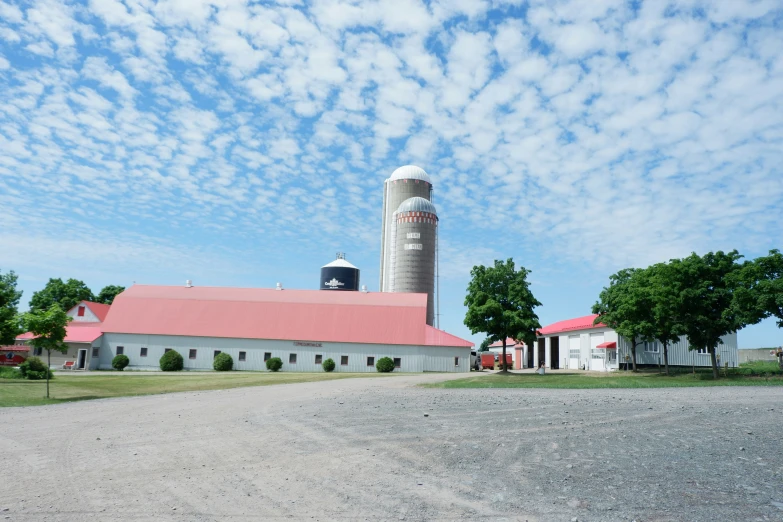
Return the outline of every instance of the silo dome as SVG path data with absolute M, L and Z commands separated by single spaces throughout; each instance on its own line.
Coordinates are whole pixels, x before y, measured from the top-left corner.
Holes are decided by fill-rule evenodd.
M 407 179 L 418 180 L 431 184 L 431 180 L 428 174 L 424 170 L 417 166 L 411 165 L 406 165 L 396 169 L 389 178 L 391 181 Z
M 396 212 L 400 213 L 403 212 L 426 212 L 437 216 L 437 212 L 434 204 L 430 201 L 422 197 L 412 197 L 401 203 Z

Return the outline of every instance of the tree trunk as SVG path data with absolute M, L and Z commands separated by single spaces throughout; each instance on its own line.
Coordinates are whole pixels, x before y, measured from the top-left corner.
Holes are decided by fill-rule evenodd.
M 500 365 L 501 372 L 506 373 L 507 373 L 508 369 L 507 365 L 506 364 L 506 339 L 504 336 L 503 343 L 502 357 Z
M 632 370 L 633 372 L 637 372 L 636 350 L 637 343 L 636 342 L 634 337 L 631 342 L 632 346 L 631 348 L 632 352 Z
M 668 354 L 668 342 L 664 342 L 663 345 L 663 351 L 665 368 L 665 372 L 667 376 L 669 375 Z
M 717 362 L 715 347 L 710 347 L 709 349 L 711 357 L 711 360 L 713 372 L 713 376 L 716 381 L 719 377 Z
M 50 362 L 51 350 L 47 350 L 47 358 L 46 379 L 46 397 L 48 400 L 49 396 L 49 378 L 50 366 L 51 366 Z

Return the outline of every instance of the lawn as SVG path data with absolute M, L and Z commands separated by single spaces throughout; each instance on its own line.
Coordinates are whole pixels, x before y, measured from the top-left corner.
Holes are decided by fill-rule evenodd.
M 681 371 L 670 376 L 663 375 L 655 371 L 645 371 L 637 373 L 620 371 L 608 373 L 568 371 L 551 372 L 542 376 L 534 373 L 518 373 L 486 375 L 448 381 L 440 383 L 423 385 L 427 387 L 440 388 L 543 388 L 566 389 L 619 388 L 704 387 L 709 386 L 783 386 L 783 377 L 775 363 L 745 363 L 738 369 L 731 369 L 728 376 L 723 376 L 714 381 L 710 370 L 697 370 L 696 375 L 688 371 Z
M 100 398 L 156 394 L 176 392 L 225 389 L 242 387 L 297 383 L 360 377 L 386 376 L 390 374 L 364 373 L 343 373 L 243 372 L 197 373 L 125 372 L 121 374 L 116 372 L 97 372 L 87 375 L 76 375 L 57 372 L 55 378 L 50 381 L 50 399 L 45 399 L 45 381 L 0 378 L 0 407 L 19 406 L 31 406 Z

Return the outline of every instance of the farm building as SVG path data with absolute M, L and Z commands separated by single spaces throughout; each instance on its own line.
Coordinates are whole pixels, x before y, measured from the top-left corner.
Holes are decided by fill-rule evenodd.
M 350 292 L 241 288 L 152 286 L 134 285 L 116 297 L 103 325 L 97 368 L 110 369 L 112 358 L 121 353 L 130 358 L 130 369 L 158 370 L 160 358 L 166 350 L 175 350 L 183 356 L 186 370 L 211 370 L 214 357 L 221 352 L 231 354 L 236 370 L 265 370 L 265 360 L 278 356 L 283 362 L 283 371 L 322 371 L 321 363 L 328 358 L 335 360 L 337 372 L 375 372 L 375 362 L 382 357 L 391 357 L 401 372 L 469 372 L 472 343 L 427 325 L 427 294 Z M 93 359 L 89 368 L 97 367 Z
M 520 369 L 532 367 L 532 362 L 527 365 L 528 353 L 528 349 L 524 342 L 519 341 L 519 342 L 511 338 L 506 338 L 506 353 L 512 355 L 513 369 Z M 501 354 L 500 357 L 502 357 L 503 345 L 502 341 L 498 341 L 489 345 L 488 350 L 494 354 Z
M 631 343 L 605 324 L 592 324 L 598 315 L 589 315 L 582 317 L 557 322 L 542 328 L 539 332 L 538 346 L 532 355 L 532 366 L 537 367 L 540 360 L 544 361 L 547 368 L 587 369 L 602 371 L 610 371 L 625 367 L 626 355 L 631 356 Z M 668 363 L 673 366 L 686 366 L 707 367 L 711 366 L 710 356 L 706 349 L 690 350 L 688 340 L 683 336 L 679 341 L 668 347 Z M 661 343 L 653 341 L 639 343 L 636 348 L 637 365 L 663 365 L 663 349 Z M 723 342 L 717 350 L 720 365 L 738 366 L 738 357 L 737 336 L 736 332 L 722 338 Z
M 64 367 L 83 370 L 97 368 L 97 358 L 101 342 L 102 333 L 101 326 L 110 309 L 109 305 L 85 301 L 83 301 L 66 312 L 72 319 L 66 329 L 65 342 L 68 346 L 68 350 L 65 354 L 53 351 L 51 355 L 51 367 L 56 368 Z M 15 341 L 16 345 L 26 346 L 28 341 L 34 337 L 30 332 L 18 336 Z M 46 353 L 29 347 L 29 355 L 35 355 L 45 359 Z

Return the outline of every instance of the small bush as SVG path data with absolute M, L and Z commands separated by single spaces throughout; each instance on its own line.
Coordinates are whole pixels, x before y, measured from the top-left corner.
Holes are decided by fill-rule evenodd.
M 0 367 L 0 379 L 19 379 L 23 378 L 22 374 L 18 369 L 10 367 Z
M 46 379 L 48 371 L 49 379 L 53 379 L 53 375 L 51 371 L 41 359 L 37 357 L 29 357 L 20 366 L 20 372 L 23 377 L 29 380 L 39 380 Z
M 336 365 L 335 361 L 333 359 L 329 358 L 322 362 L 323 371 L 327 372 L 331 372 L 335 369 Z
M 129 358 L 125 355 L 121 354 L 114 357 L 111 364 L 113 368 L 118 371 L 123 371 L 129 364 Z
M 279 371 L 282 367 L 283 363 L 281 359 L 277 357 L 273 357 L 266 361 L 266 365 L 267 369 L 273 372 Z
M 233 368 L 233 359 L 229 354 L 225 353 L 220 353 L 214 358 L 213 365 L 213 369 L 216 371 L 231 371 Z
M 384 373 L 393 372 L 395 368 L 394 362 L 391 358 L 387 357 L 383 357 L 378 360 L 376 364 L 376 368 L 378 372 Z
M 174 350 L 171 350 L 165 353 L 164 353 L 159 362 L 161 371 L 181 371 L 184 366 L 184 362 L 183 358 L 181 354 Z

